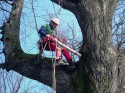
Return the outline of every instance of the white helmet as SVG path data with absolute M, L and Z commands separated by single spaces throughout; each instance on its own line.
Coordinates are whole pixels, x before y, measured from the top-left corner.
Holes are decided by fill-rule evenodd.
M 51 21 L 57 24 L 58 26 L 59 24 L 59 19 L 57 18 L 52 18 Z

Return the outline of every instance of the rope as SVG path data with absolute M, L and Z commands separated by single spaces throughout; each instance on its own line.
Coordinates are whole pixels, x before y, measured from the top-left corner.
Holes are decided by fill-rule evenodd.
M 55 57 L 53 65 L 53 83 L 54 89 L 53 93 L 56 93 L 56 74 L 55 76 L 56 72 L 55 67 L 56 59 Z
M 53 85 L 54 83 L 53 87 L 54 85 L 54 89 L 55 91 L 52 93 L 56 93 L 56 73 L 55 67 L 56 61 L 56 54 L 55 55 L 55 57 L 53 65 L 53 75 L 54 80 L 53 83 L 54 81 Z M 56 53 L 57 50 L 57 42 L 55 42 L 56 46 L 55 53 Z M 56 38 L 58 33 L 57 32 L 56 30 L 56 32 L 57 34 L 56 33 Z
M 55 13 L 56 17 L 58 17 L 56 11 L 54 3 L 52 2 Z
M 59 0 L 58 6 L 59 4 L 60 8 L 58 11 L 58 16 L 60 14 L 61 10 L 61 9 L 63 6 L 64 1 L 63 0 Z
M 55 61 L 57 60 L 53 60 L 53 52 L 52 54 L 52 83 L 53 93 L 56 93 L 56 83 L 55 70 Z M 51 48 L 49 39 L 48 37 L 44 47 L 42 47 L 42 53 L 43 53 L 47 45 L 48 44 L 49 44 L 49 48 L 51 52 Z M 41 51 L 40 50 L 40 52 L 41 52 Z
M 38 32 L 38 29 L 36 17 L 34 9 L 33 5 L 34 6 L 33 0 L 32 1 L 31 3 L 32 7 L 33 15 L 35 22 L 36 31 Z M 38 61 L 40 61 L 39 56 L 38 57 Z M 40 50 L 40 52 L 41 52 L 41 51 Z M 40 54 L 41 56 L 41 53 Z
M 56 54 L 55 55 L 55 57 L 52 67 L 53 65 L 53 89 L 54 89 L 53 93 L 56 93 L 56 69 L 55 71 L 56 67 L 55 69 L 56 59 Z M 59 16 L 61 9 L 61 7 L 60 8 L 58 11 L 58 15 L 56 12 L 55 6 L 53 2 L 52 1 L 53 7 L 57 18 Z M 55 42 L 56 46 L 55 53 L 56 53 L 57 50 L 57 42 Z M 62 5 L 62 4 L 61 0 L 59 0 L 59 5 L 61 6 Z M 58 35 L 57 30 L 56 32 L 56 38 Z
M 56 83 L 55 70 L 55 62 L 56 60 L 53 61 L 53 52 L 52 54 L 52 83 L 53 93 L 56 93 Z M 49 43 L 48 41 L 49 45 L 49 48 L 51 52 L 51 48 L 49 39 L 48 38 Z
M 33 5 L 34 5 L 33 0 L 32 0 L 32 4 L 30 5 L 32 5 L 32 9 L 35 22 L 35 26 L 38 33 L 38 28 L 37 24 L 36 17 Z
M 63 0 L 59 0 L 58 4 L 60 7 L 57 13 L 56 10 L 54 3 L 52 2 L 55 13 L 56 17 L 57 17 L 57 19 L 60 14 L 62 6 L 63 8 L 63 3 L 64 1 Z

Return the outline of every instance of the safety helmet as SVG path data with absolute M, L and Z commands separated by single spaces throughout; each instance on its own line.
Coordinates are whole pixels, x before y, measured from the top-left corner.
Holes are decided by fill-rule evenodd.
M 58 25 L 59 25 L 59 19 L 57 18 L 52 18 L 51 21 Z

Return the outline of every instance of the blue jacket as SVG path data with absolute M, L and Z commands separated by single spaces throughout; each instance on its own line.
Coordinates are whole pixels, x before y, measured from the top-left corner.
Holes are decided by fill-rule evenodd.
M 42 26 L 41 27 L 38 32 L 38 34 L 39 34 L 41 38 L 46 37 L 47 33 L 48 34 L 52 36 L 56 35 L 55 34 L 55 30 L 48 24 Z

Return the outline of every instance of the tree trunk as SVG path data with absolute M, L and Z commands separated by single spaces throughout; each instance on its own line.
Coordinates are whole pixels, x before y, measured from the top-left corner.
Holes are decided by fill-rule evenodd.
M 118 52 L 113 48 L 112 41 L 112 31 L 111 27 L 112 21 L 112 17 L 118 0 L 78 0 L 77 2 L 73 0 L 63 0 L 63 5 L 64 8 L 69 10 L 75 14 L 81 28 L 83 36 L 83 44 L 80 51 L 82 55 L 80 59 L 79 64 L 77 68 L 73 73 L 69 73 L 69 71 L 67 71 L 67 66 L 56 66 L 57 93 L 122 93 L 121 85 L 122 79 L 124 75 L 123 66 L 124 68 L 124 55 L 123 57 L 124 52 L 120 53 L 116 53 Z M 13 70 L 23 75 L 36 80 L 49 86 L 52 87 L 52 64 L 51 60 L 47 59 L 43 60 L 44 59 L 39 59 L 38 56 L 32 55 L 27 55 L 23 53 L 19 45 L 20 45 L 18 36 L 19 36 L 20 15 L 22 10 L 23 0 L 18 0 L 15 4 L 12 9 L 12 13 L 9 18 L 8 22 L 4 25 L 3 29 L 4 33 L 5 51 L 6 55 L 6 63 L 1 64 L 0 66 L 1 68 L 5 68 L 9 70 Z M 52 0 L 53 2 L 58 3 L 58 0 Z
M 73 0 L 64 0 L 63 2 L 64 8 L 69 10 L 73 12 L 78 20 L 80 26 L 83 34 L 83 44 L 80 51 L 82 54 L 82 56 L 80 60 L 79 71 L 77 77 L 75 77 L 74 82 L 76 83 L 75 86 L 77 86 L 75 90 L 76 90 L 76 93 L 122 93 L 122 79 L 124 76 L 124 72 L 123 68 L 125 67 L 124 64 L 124 56 L 117 52 L 114 48 L 112 42 L 112 28 L 111 30 L 112 24 L 112 17 L 114 13 L 115 8 L 118 2 L 117 0 L 78 0 L 78 2 L 76 2 Z M 51 0 L 53 1 L 57 4 L 57 0 Z
M 119 65 L 118 60 L 118 56 L 116 51 L 113 47 L 112 42 L 112 28 L 111 30 L 112 24 L 112 18 L 117 2 L 113 0 L 109 0 L 103 1 L 104 0 L 93 1 L 91 0 L 91 2 L 87 1 L 84 1 L 80 4 L 78 4 L 76 13 L 75 14 L 78 20 L 83 33 L 83 38 L 84 38 L 83 42 L 83 46 L 81 49 L 82 56 L 81 61 L 81 68 L 80 66 L 82 76 L 84 79 L 85 89 L 85 93 L 114 93 L 119 92 L 118 87 L 119 89 L 119 85 L 121 82 L 121 75 L 119 75 L 118 68 Z
M 78 20 L 83 33 L 83 39 L 84 37 L 83 45 L 81 49 L 82 56 L 80 60 L 80 64 L 81 64 L 79 68 L 80 70 L 81 78 L 79 79 L 82 79 L 84 88 L 84 93 L 120 93 L 120 87 L 122 77 L 124 73 L 118 71 L 124 70 L 123 69 L 122 64 L 125 64 L 119 61 L 117 52 L 114 48 L 112 44 L 112 28 L 111 30 L 112 24 L 112 17 L 117 3 L 118 2 L 113 0 L 107 1 L 109 0 L 103 1 L 104 0 L 96 1 L 91 0 L 89 1 L 85 1 L 77 5 L 77 9 L 73 11 L 76 16 Z M 120 65 L 120 69 L 119 67 Z
M 12 59 L 17 57 L 16 56 L 20 54 L 22 51 L 20 45 L 19 38 L 20 22 L 20 21 L 22 10 L 24 0 L 14 0 L 13 4 L 12 5 L 12 9 L 9 17 L 6 23 L 3 24 L 2 30 L 4 34 L 3 37 L 4 35 L 4 39 L 3 43 L 4 41 L 4 48 L 5 46 L 4 51 L 6 58 L 6 62 L 8 62 Z M 19 60 L 18 58 L 17 60 Z

